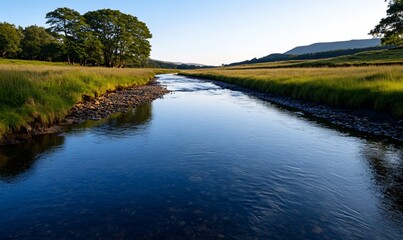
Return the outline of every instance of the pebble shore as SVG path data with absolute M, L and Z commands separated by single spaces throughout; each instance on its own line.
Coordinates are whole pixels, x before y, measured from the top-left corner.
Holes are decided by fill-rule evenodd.
M 99 120 L 115 113 L 126 113 L 130 107 L 131 108 L 148 103 L 170 92 L 153 81 L 152 83 L 142 86 L 119 89 L 113 92 L 109 92 L 92 100 L 80 103 L 73 107 L 67 116 L 65 121 L 69 124 L 73 124 L 83 122 L 89 120 Z

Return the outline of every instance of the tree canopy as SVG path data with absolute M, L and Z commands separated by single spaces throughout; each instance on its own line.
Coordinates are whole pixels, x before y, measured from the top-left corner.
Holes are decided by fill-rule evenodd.
M 49 34 L 44 27 L 34 26 L 29 26 L 22 30 L 23 38 L 21 42 L 21 46 L 22 50 L 21 53 L 21 57 L 25 59 L 36 60 L 49 60 L 56 56 L 57 48 L 59 48 L 59 44 L 56 39 L 56 38 Z
M 370 35 L 382 37 L 382 44 L 387 45 L 392 45 L 403 46 L 403 0 L 389 0 L 388 8 L 387 13 L 387 17 L 381 19 L 380 23 L 372 30 L 370 31 Z
M 49 31 L 53 32 L 56 36 L 58 33 L 63 43 L 63 50 L 67 57 L 68 63 L 74 63 L 74 57 L 72 60 L 72 56 L 78 55 L 76 51 L 79 49 L 77 45 L 79 44 L 79 34 L 83 29 L 86 25 L 84 19 L 80 14 L 80 13 L 72 9 L 64 7 L 65 8 L 58 8 L 55 10 L 46 14 L 46 18 L 48 19 L 46 23 L 50 25 Z
M 3 22 L 4 23 L 0 23 L 0 56 L 4 58 L 17 53 L 21 50 L 20 48 L 20 44 L 22 37 L 22 33 L 13 25 L 9 23 Z
M 101 41 L 105 65 L 111 67 L 122 67 L 128 63 L 133 63 L 140 66 L 149 56 L 151 50 L 151 46 L 149 40 L 152 36 L 145 23 L 139 21 L 136 17 L 122 13 L 119 10 L 104 9 L 85 13 L 84 15 L 85 21 L 89 24 L 89 30 Z
M 123 67 L 126 65 L 141 66 L 145 63 L 149 56 L 151 51 L 151 47 L 149 40 L 152 36 L 145 23 L 141 22 L 135 17 L 121 12 L 117 10 L 105 9 L 87 12 L 82 16 L 75 10 L 67 8 L 59 8 L 46 14 L 47 22 L 50 26 L 49 31 L 58 36 L 63 44 L 63 49 L 69 63 L 74 63 L 77 59 L 83 66 L 89 62 L 96 65 L 102 64 L 109 67 Z

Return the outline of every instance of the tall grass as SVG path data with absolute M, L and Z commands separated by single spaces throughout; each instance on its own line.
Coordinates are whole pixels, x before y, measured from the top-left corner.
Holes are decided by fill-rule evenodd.
M 244 70 L 214 69 L 191 71 L 183 71 L 181 74 L 197 77 L 206 78 L 230 83 L 265 92 L 273 93 L 300 99 L 337 106 L 355 108 L 369 108 L 389 112 L 400 118 L 403 117 L 403 66 L 373 66 L 369 67 L 351 67 L 329 68 L 308 68 L 266 69 L 248 69 Z
M 146 69 L 119 69 L 97 68 L 80 68 L 82 67 L 53 66 L 14 65 L 0 64 L 0 138 L 7 132 L 11 130 L 17 130 L 23 127 L 29 128 L 33 124 L 44 125 L 51 124 L 62 120 L 71 108 L 82 99 L 83 95 L 94 97 L 107 91 L 114 90 L 119 87 L 125 87 L 133 85 L 142 85 L 148 83 L 155 75 L 164 70 Z

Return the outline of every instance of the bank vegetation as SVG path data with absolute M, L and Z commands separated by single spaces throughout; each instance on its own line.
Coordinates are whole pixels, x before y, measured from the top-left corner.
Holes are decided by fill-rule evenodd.
M 225 68 L 185 71 L 180 74 L 196 77 L 216 80 L 233 84 L 264 92 L 272 93 L 304 100 L 340 107 L 370 109 L 391 113 L 396 117 L 403 118 L 403 66 L 397 65 L 395 66 L 376 66 L 354 67 L 325 67 L 317 68 L 313 67 L 305 68 L 268 68 L 264 69 L 258 68 L 231 69 Z
M 109 91 L 124 87 L 147 84 L 157 73 L 163 73 L 164 70 L 150 69 L 117 69 L 97 67 L 91 68 L 86 68 L 70 66 L 65 66 L 10 64 L 0 64 L 0 140 L 5 133 L 27 131 L 38 126 L 46 126 L 62 121 L 70 109 L 77 103 L 83 100 L 95 97 Z

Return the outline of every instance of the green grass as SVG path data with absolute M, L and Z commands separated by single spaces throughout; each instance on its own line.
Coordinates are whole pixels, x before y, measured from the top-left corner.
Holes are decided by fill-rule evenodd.
M 27 65 L 46 66 L 71 66 L 64 62 L 52 62 L 42 61 L 28 60 L 12 59 L 8 59 L 0 58 L 0 65 L 11 65 L 9 64 L 16 65 Z
M 62 66 L 49 66 L 37 65 L 34 63 L 29 65 L 3 64 L 0 65 L 0 138 L 12 130 L 17 130 L 35 125 L 47 125 L 55 123 L 62 120 L 71 108 L 78 102 L 82 100 L 83 95 L 94 97 L 119 87 L 125 87 L 135 85 L 142 85 L 148 83 L 156 74 L 160 73 L 169 72 L 169 70 L 153 69 L 120 69 L 98 68 L 89 68 Z
M 311 68 L 296 68 L 240 69 L 236 70 L 232 68 L 209 69 L 189 71 L 182 71 L 181 74 L 191 76 L 211 79 L 230 83 L 265 92 L 273 93 L 330 105 L 337 106 L 355 108 L 369 108 L 389 112 L 400 118 L 403 118 L 403 66 L 368 66 L 366 67 Z

